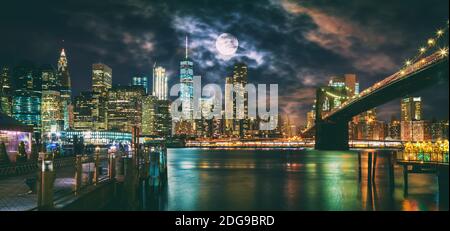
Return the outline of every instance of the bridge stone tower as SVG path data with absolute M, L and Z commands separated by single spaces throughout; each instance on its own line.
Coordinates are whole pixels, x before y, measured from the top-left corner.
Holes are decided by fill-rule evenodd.
M 315 149 L 320 150 L 349 150 L 348 140 L 349 142 L 348 120 L 339 120 L 335 121 L 331 120 L 323 120 L 322 115 L 324 102 L 327 97 L 324 88 L 318 88 L 316 91 L 316 106 L 315 108 L 316 112 L 316 116 L 315 127 L 316 125 L 315 134 Z

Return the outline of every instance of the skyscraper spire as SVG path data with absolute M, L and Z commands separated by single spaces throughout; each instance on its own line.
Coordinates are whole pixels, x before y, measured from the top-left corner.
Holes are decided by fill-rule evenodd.
M 185 57 L 187 61 L 188 58 L 188 37 L 186 34 L 185 41 Z
M 64 48 L 62 48 L 60 56 L 63 57 L 64 56 L 65 57 L 66 56 Z

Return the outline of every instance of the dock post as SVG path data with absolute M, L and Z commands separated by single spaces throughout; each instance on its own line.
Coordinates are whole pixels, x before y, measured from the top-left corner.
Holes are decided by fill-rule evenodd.
M 395 186 L 395 179 L 394 162 L 394 157 L 396 156 L 396 152 L 394 150 L 389 156 L 388 160 L 389 168 L 389 179 L 390 187 L 393 193 Z
M 99 156 L 99 151 L 96 151 L 96 153 L 94 159 L 94 171 L 93 182 L 95 186 L 98 182 L 99 175 L 101 170 L 100 168 L 99 161 L 100 157 Z
M 82 181 L 82 176 L 83 172 L 82 165 L 82 157 L 81 155 L 77 155 L 76 157 L 75 170 L 75 190 L 74 190 L 76 195 L 78 195 L 80 193 Z
M 38 194 L 38 208 L 41 210 L 48 210 L 52 209 L 54 205 L 53 198 L 53 192 L 55 176 L 55 173 L 53 169 L 53 159 L 45 160 L 45 156 L 42 160 L 40 175 L 40 178 Z
M 403 165 L 403 173 L 404 183 L 403 185 L 404 197 L 407 197 L 408 195 L 408 165 Z
M 108 175 L 110 180 L 115 178 L 115 167 L 116 169 L 115 162 L 115 155 L 114 153 L 109 156 L 109 165 L 108 172 L 109 170 Z

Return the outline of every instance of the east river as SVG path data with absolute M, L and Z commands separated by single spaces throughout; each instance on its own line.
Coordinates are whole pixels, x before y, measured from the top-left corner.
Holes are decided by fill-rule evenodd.
M 363 155 L 362 160 L 362 182 L 358 182 L 358 151 L 319 151 L 307 149 L 301 150 L 213 150 L 189 148 L 168 150 L 168 182 L 158 195 L 147 200 L 146 210 L 192 211 L 197 210 L 249 210 L 253 211 L 264 210 L 305 210 L 310 211 L 409 210 L 438 210 L 438 188 L 437 177 L 432 174 L 410 174 L 409 181 L 409 194 L 406 198 L 403 193 L 403 181 L 402 168 L 395 166 L 395 187 L 390 187 L 388 172 L 387 155 L 379 154 L 375 182 L 370 190 L 367 186 L 367 156 Z M 389 153 L 386 149 L 381 153 Z

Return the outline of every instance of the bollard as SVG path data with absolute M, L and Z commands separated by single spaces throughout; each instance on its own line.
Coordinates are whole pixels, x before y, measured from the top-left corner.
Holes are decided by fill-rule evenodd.
M 136 175 L 134 159 L 132 158 L 124 158 L 124 163 L 125 171 L 124 183 L 125 193 L 127 196 L 127 203 L 131 209 L 136 208 L 136 202 L 137 196 L 136 194 L 137 192 Z
M 77 155 L 76 157 L 75 170 L 75 190 L 74 190 L 76 195 L 78 195 L 80 193 L 82 181 L 82 176 L 83 172 L 82 165 L 82 157 L 81 155 Z
M 109 158 L 109 164 L 108 173 L 109 179 L 114 179 L 115 177 L 115 167 L 116 169 L 115 162 L 115 154 L 111 154 Z
M 53 189 L 55 177 L 55 174 L 53 168 L 53 160 L 49 159 L 50 160 L 43 159 L 42 161 L 40 175 L 40 181 L 38 193 L 38 208 L 42 210 L 48 210 L 52 209 L 54 204 L 53 201 Z
M 93 182 L 95 186 L 98 182 L 98 180 L 100 173 L 99 156 L 99 152 L 97 151 L 94 158 L 94 171 Z
M 148 147 L 146 147 L 144 151 L 144 177 L 146 180 L 149 176 L 150 161 Z

